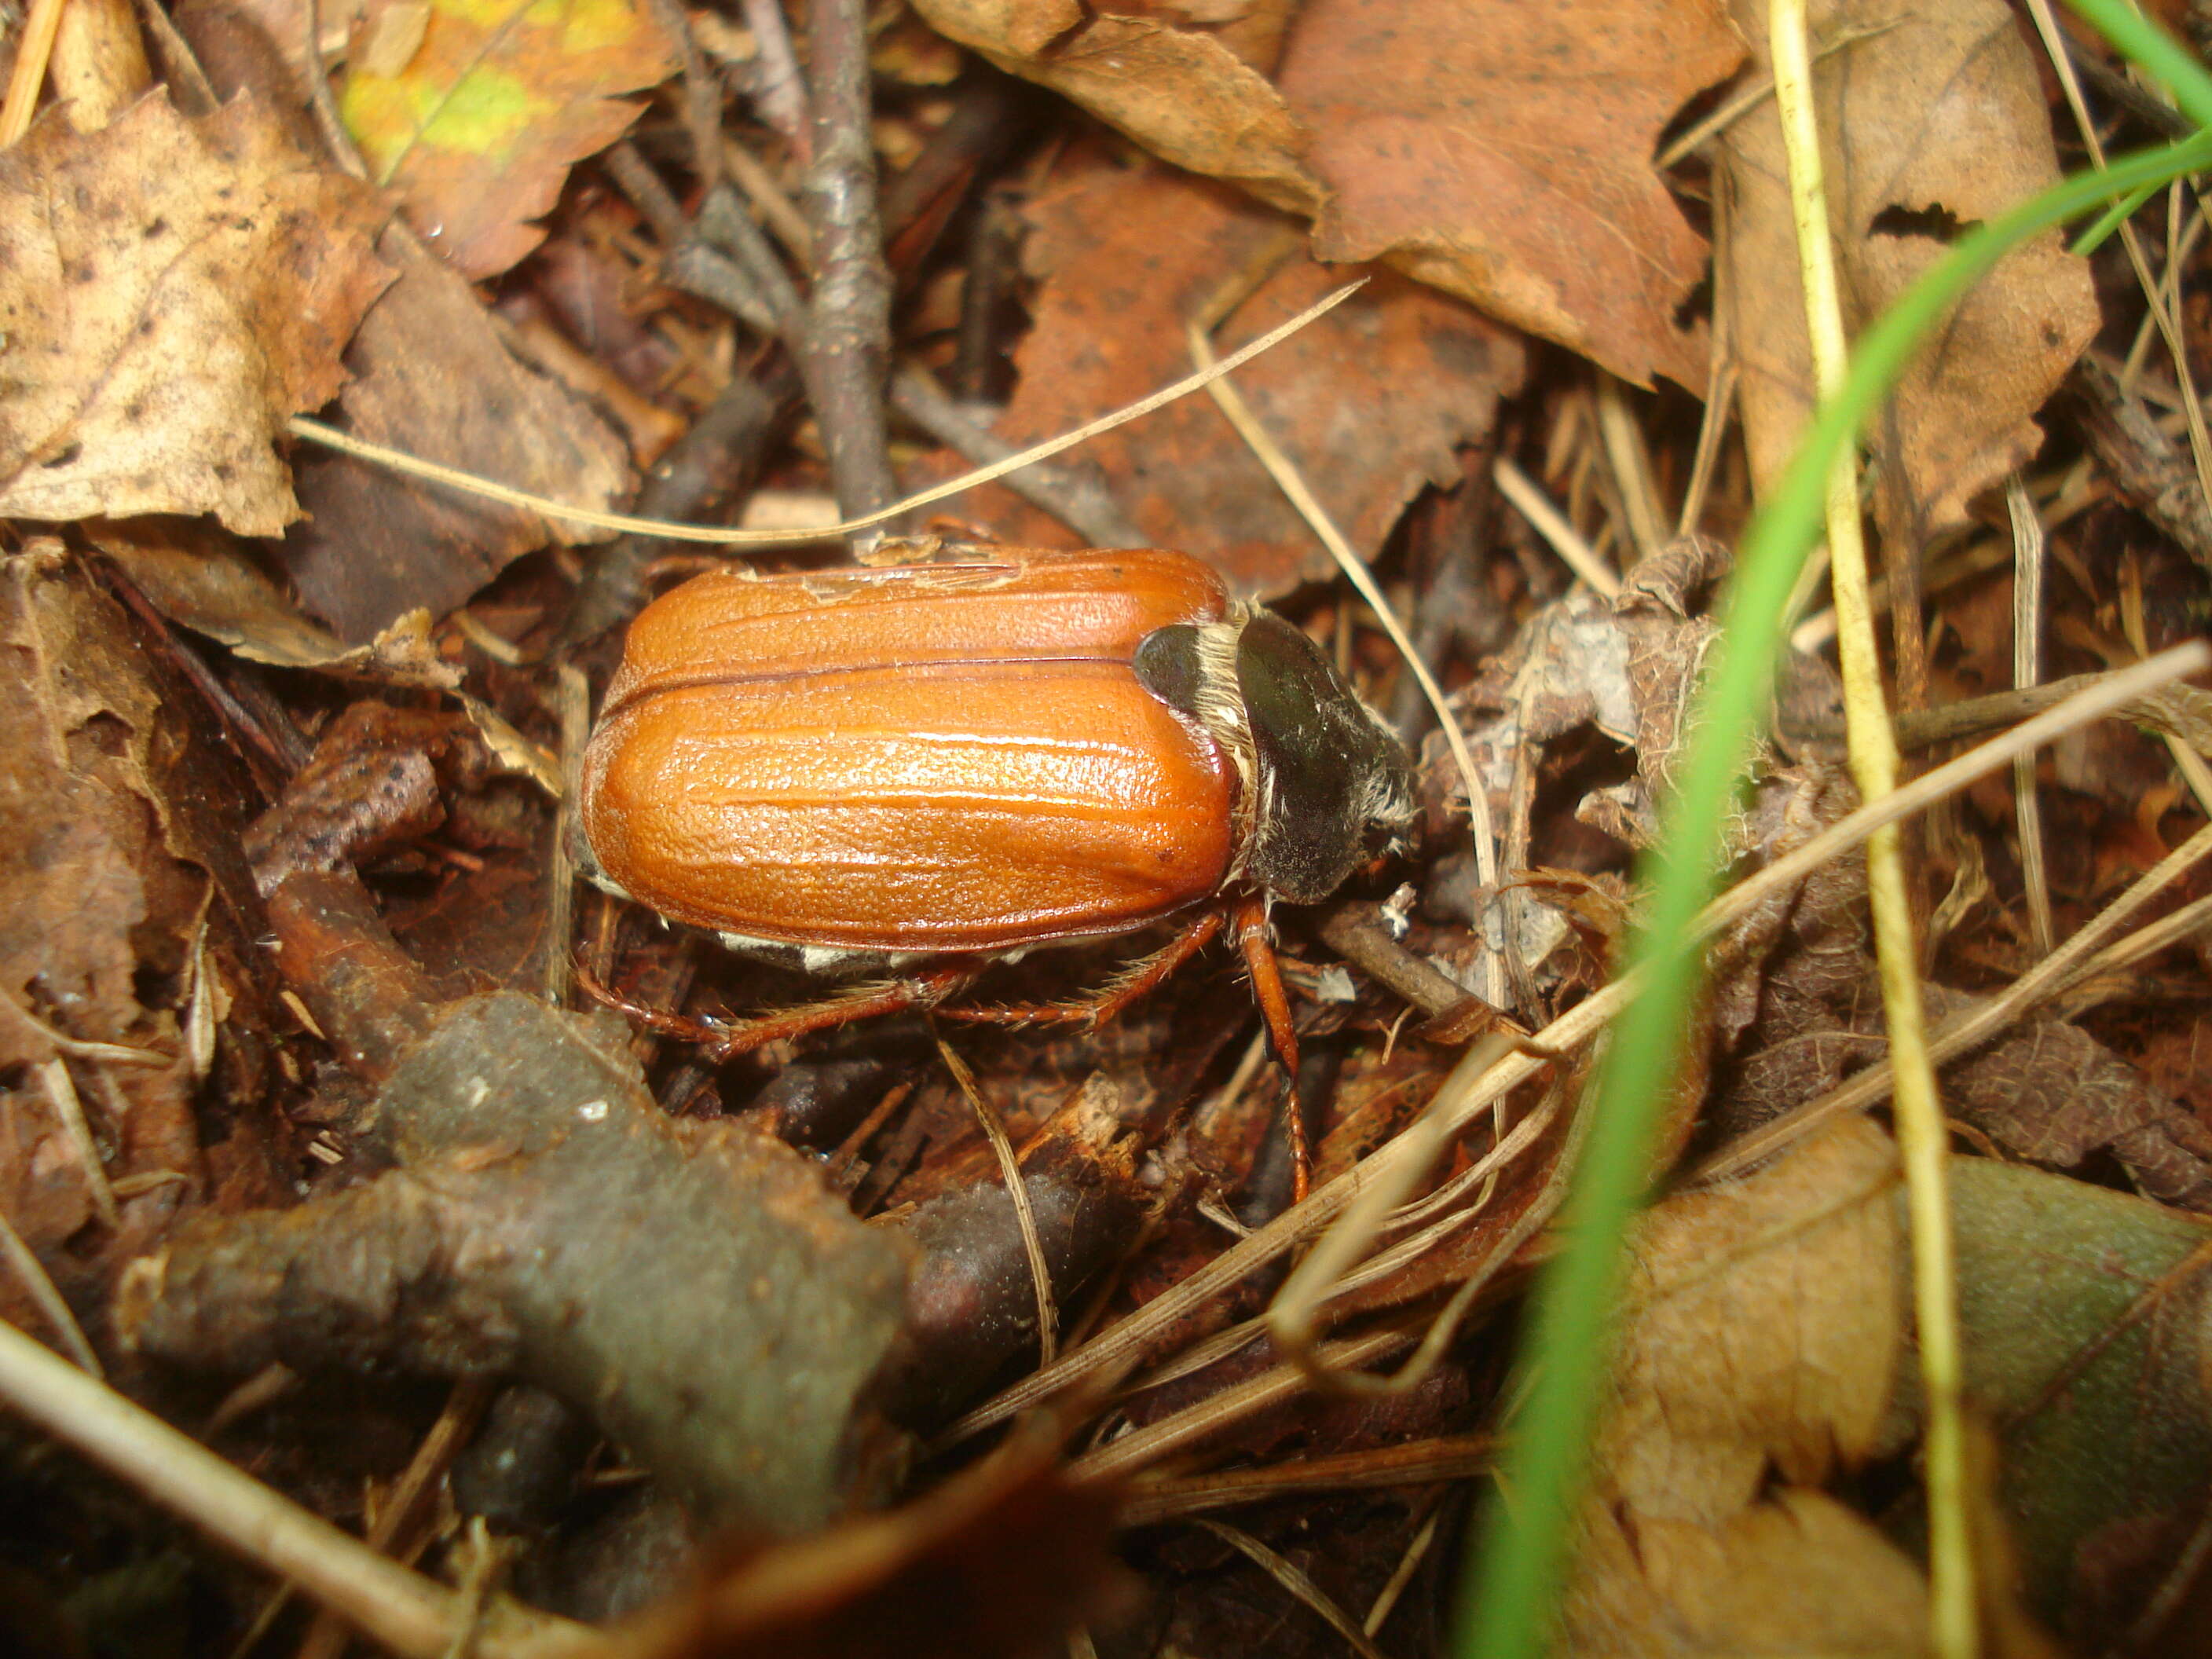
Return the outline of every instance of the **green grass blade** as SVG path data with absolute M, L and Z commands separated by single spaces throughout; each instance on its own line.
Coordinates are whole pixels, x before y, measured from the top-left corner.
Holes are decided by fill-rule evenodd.
M 1651 904 L 1632 956 L 1654 969 L 1652 983 L 1617 1022 L 1596 1090 L 1589 1137 L 1565 1216 L 1564 1248 L 1538 1280 L 1527 1348 L 1532 1385 L 1499 1479 L 1501 1492 L 1479 1531 L 1455 1649 L 1465 1659 L 1529 1659 L 1548 1636 L 1595 1421 L 1626 1227 L 1643 1195 L 1659 1107 L 1677 1075 L 1702 963 L 1690 945 L 1692 921 L 1711 893 L 1722 833 L 1754 724 L 1764 708 L 1788 595 L 1820 529 L 1826 470 L 1896 381 L 1924 332 L 2011 248 L 2122 195 L 2212 166 L 2212 136 L 2202 134 L 2172 147 L 2123 158 L 2101 173 L 2069 179 L 1968 234 L 1856 341 L 1850 374 L 1840 393 L 1818 410 L 1793 461 L 1742 538 L 1711 671 L 1692 732 L 1662 844 L 1643 871 Z M 2154 64 L 2194 118 L 2212 122 L 2212 76 Z M 2101 27 L 2108 0 L 2080 0 Z

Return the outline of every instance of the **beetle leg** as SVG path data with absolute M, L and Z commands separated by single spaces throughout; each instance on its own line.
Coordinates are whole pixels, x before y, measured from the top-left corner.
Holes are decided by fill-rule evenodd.
M 659 1036 L 696 1045 L 712 1046 L 719 1041 L 724 1027 L 721 1022 L 705 1021 L 632 1001 L 600 980 L 580 956 L 572 964 L 574 985 L 593 1000 Z
M 1264 902 L 1255 896 L 1237 901 L 1232 915 L 1236 941 L 1249 969 L 1254 992 L 1285 1078 L 1282 1110 L 1292 1160 L 1294 1202 L 1304 1201 L 1310 1188 L 1310 1156 L 1303 1111 L 1296 1095 L 1299 1052 L 1291 1006 L 1269 935 Z
M 1219 909 L 1211 909 L 1187 922 L 1162 949 L 1123 968 L 1094 994 L 1062 1002 L 1042 1004 L 1003 1004 L 940 1010 L 941 1018 L 969 1023 L 1008 1024 L 1083 1023 L 1095 1029 L 1108 1024 L 1182 968 L 1221 931 L 1224 919 Z
M 743 1021 L 721 1023 L 709 1040 L 717 1062 L 749 1053 L 770 1042 L 895 1012 L 932 1008 L 964 987 L 974 977 L 971 969 L 942 968 L 859 988 L 843 994 L 763 1014 Z
M 706 1048 L 717 1064 L 771 1042 L 884 1014 L 931 1007 L 962 989 L 975 976 L 973 969 L 963 966 L 943 967 L 740 1021 L 703 1021 L 634 1004 L 604 985 L 580 963 L 575 981 L 587 994 L 659 1034 Z

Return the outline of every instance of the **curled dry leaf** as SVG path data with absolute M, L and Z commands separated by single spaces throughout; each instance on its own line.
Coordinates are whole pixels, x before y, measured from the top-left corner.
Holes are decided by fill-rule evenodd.
M 1814 49 L 1863 31 L 1814 67 L 1827 193 L 1848 325 L 1862 327 L 1900 295 L 1964 229 L 2014 206 L 2059 177 L 2037 65 L 2010 9 L 1996 0 L 1954 0 L 1904 9 L 1880 0 L 1830 0 L 1810 8 Z M 1934 331 L 1895 391 L 1876 437 L 1890 476 L 1883 501 L 1892 532 L 1917 538 L 1964 520 L 1966 500 L 2035 453 L 2041 434 L 2031 418 L 2092 337 L 2099 319 L 2087 261 L 2068 255 L 2056 230 L 2014 250 Z M 1729 331 L 1742 368 L 1741 394 L 1755 483 L 1764 487 L 1789 460 L 1812 403 L 1809 352 L 1778 120 L 1769 100 L 1730 126 L 1721 144 L 1729 224 L 1719 250 Z M 1732 9 L 1763 65 L 1767 59 L 1764 4 L 1735 0 Z
M 340 352 L 390 276 L 371 247 L 382 211 L 372 191 L 313 161 L 258 104 L 241 97 L 204 120 L 189 120 L 155 95 L 97 133 L 82 135 L 48 120 L 0 158 L 0 329 L 9 370 L 0 397 L 0 514 L 51 521 L 155 513 L 214 514 L 238 534 L 275 535 L 301 514 L 274 445 L 287 416 L 328 402 L 341 385 Z
M 531 0 L 435 0 L 426 9 L 419 0 L 387 0 L 368 9 L 355 37 L 356 60 L 340 93 L 340 109 L 374 180 L 398 192 L 416 228 L 456 269 L 474 280 L 496 275 L 519 262 L 543 240 L 544 230 L 530 222 L 553 207 L 571 165 L 603 149 L 626 130 L 641 107 L 618 95 L 657 84 L 674 66 L 672 47 L 640 0 L 574 0 L 553 7 Z
M 1261 270 L 1282 222 L 1215 185 L 1158 169 L 1133 173 L 1100 165 L 1034 205 L 1025 262 L 1042 276 L 1031 329 L 1017 353 L 1020 386 L 995 434 L 1018 446 L 1049 437 L 1190 371 L 1185 321 L 1257 262 Z M 1385 274 L 1336 310 L 1236 374 L 1236 385 L 1361 555 L 1371 557 L 1423 483 L 1449 484 L 1461 476 L 1455 447 L 1487 434 L 1500 397 L 1518 389 L 1526 363 L 1520 344 L 1466 307 Z M 1102 470 L 1133 524 L 1156 544 L 1200 549 L 1243 593 L 1268 597 L 1334 574 L 1326 553 L 1211 399 L 1194 396 L 1086 445 L 1085 459 Z M 1340 284 L 1343 276 L 1294 253 L 1223 326 L 1224 349 L 1286 319 Z M 994 517 L 1003 537 L 1066 544 L 1067 532 L 1035 510 L 1012 504 Z
M 1380 259 L 1530 331 L 1566 344 L 1640 385 L 1655 374 L 1702 384 L 1703 339 L 1677 317 L 1704 272 L 1705 250 L 1650 163 L 1660 131 L 1688 99 L 1734 71 L 1743 49 L 1717 0 L 1579 0 L 1573 5 L 1529 6 L 1513 0 L 1314 0 L 1292 21 L 1273 82 L 1225 40 L 1160 17 L 1023 0 L 921 0 L 918 9 L 937 27 L 1006 69 L 1058 90 L 1178 166 L 1239 185 L 1263 201 L 1314 218 L 1314 252 L 1329 261 Z

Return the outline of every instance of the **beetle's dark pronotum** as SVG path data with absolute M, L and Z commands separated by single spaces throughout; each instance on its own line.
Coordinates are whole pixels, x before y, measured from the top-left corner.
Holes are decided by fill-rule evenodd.
M 694 578 L 638 617 L 585 757 L 580 817 L 599 881 L 672 919 L 716 932 L 729 946 L 821 975 L 874 975 L 877 982 L 824 1001 L 711 1030 L 724 1054 L 896 1008 L 941 1005 L 988 961 L 1167 923 L 1176 930 L 1164 947 L 1080 1003 L 944 1009 L 970 1020 L 1109 1019 L 1231 925 L 1280 1060 L 1294 1072 L 1297 1042 L 1266 927 L 1270 902 L 1317 902 L 1403 831 L 1413 812 L 1405 751 L 1302 633 L 1270 612 L 1233 600 L 1213 572 L 1186 555 L 1154 550 L 1070 554 L 991 548 L 946 562 L 758 577 L 734 568 Z

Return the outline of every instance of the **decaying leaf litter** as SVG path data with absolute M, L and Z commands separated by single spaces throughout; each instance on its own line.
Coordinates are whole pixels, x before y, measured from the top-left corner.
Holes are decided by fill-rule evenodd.
M 1733 537 L 1786 459 L 1812 401 L 1763 7 L 1636 1 L 1099 11 L 1033 4 L 37 4 L 11 40 L 0 162 L 7 584 L 0 1310 L 82 1372 L 55 1379 L 35 1346 L 0 1346 L 0 1388 L 37 1430 L 10 1431 L 9 1639 L 88 1652 L 161 1630 L 175 1650 L 1433 1650 L 1449 1645 L 1471 1498 L 1532 1387 L 1512 1370 L 1513 1310 L 1556 1231 L 1623 940 L 1712 638 Z M 555 799 L 623 623 L 702 556 L 498 503 L 288 437 L 307 413 L 371 443 L 571 506 L 785 532 L 782 568 L 848 556 L 822 528 L 1061 433 L 1188 373 L 1193 326 L 1242 345 L 1357 275 L 1367 285 L 1235 378 L 1453 695 L 1502 882 L 1411 677 L 1203 395 L 895 527 L 939 545 L 1182 547 L 1279 606 L 1412 738 L 1425 734 L 1418 847 L 1315 909 L 1274 912 L 1298 1011 L 1314 1192 L 1293 1204 L 1291 1164 L 1249 995 L 1212 955 L 1102 1031 L 864 1024 L 731 1063 L 623 1022 L 577 988 L 663 1014 L 738 1016 L 807 989 L 576 882 Z M 1972 771 L 1912 843 L 1926 1004 L 1954 1127 L 1960 1309 L 1979 1452 L 1972 1495 L 1990 1651 L 2191 1651 L 2209 1445 L 2197 1334 L 2209 1127 L 2203 966 L 2202 692 L 2100 687 L 2202 629 L 2211 509 L 2187 401 L 2201 231 L 2192 198 L 2158 198 L 2084 260 L 2055 235 L 2011 253 L 1938 333 L 1867 436 L 1904 744 L 1929 769 L 2068 692 L 2120 718 L 2062 716 L 2027 775 Z M 1725 850 L 1750 887 L 1714 935 L 1711 977 L 1638 1233 L 1559 1629 L 1561 1651 L 1926 1648 L 1920 1399 L 1843 723 L 1815 594 Z M 1812 12 L 1814 72 L 1841 290 L 1860 327 L 1961 231 L 2081 163 L 2075 84 L 2113 149 L 2173 130 L 2087 33 L 1990 3 Z M 85 1443 L 97 1372 L 262 1483 L 220 1480 L 168 1442 L 125 1481 L 54 1454 Z M 1131 943 L 1033 957 L 976 994 L 1035 1001 L 1095 984 Z

